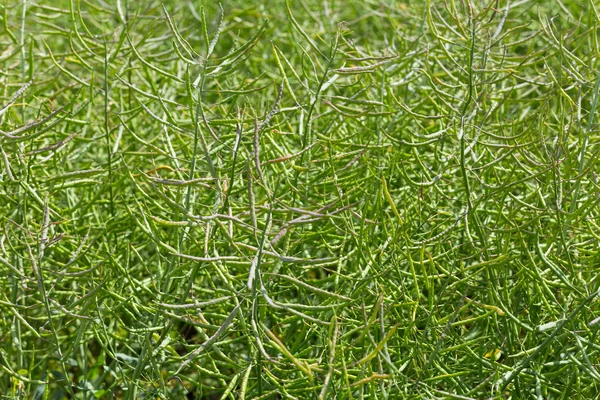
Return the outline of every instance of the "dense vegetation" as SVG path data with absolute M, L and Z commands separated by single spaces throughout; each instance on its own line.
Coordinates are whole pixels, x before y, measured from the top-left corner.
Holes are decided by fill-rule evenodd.
M 76 399 L 220 399 L 486 398 L 541 399 L 594 398 L 600 391 L 598 328 L 600 247 L 598 96 L 600 85 L 600 7 L 594 1 L 472 0 L 423 1 L 361 0 L 302 0 L 251 2 L 150 1 L 16 0 L 2 2 L 0 32 L 0 398 Z

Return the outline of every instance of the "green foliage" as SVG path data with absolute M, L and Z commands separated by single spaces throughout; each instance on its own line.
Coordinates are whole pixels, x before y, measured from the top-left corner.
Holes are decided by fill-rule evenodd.
M 204 398 L 208 399 L 499 398 L 594 398 L 600 390 L 597 337 L 600 198 L 598 152 L 599 39 L 600 8 L 592 1 L 379 1 L 297 0 L 257 2 L 141 1 L 22 0 L 2 3 L 0 38 L 0 210 L 0 399 Z

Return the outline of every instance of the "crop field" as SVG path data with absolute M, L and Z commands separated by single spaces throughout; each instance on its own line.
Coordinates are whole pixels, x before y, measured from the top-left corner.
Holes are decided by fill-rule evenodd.
M 600 105 L 600 4 L 595 0 L 275 0 L 265 1 L 3 0 L 0 7 L 0 399 L 593 399 L 600 395 Z

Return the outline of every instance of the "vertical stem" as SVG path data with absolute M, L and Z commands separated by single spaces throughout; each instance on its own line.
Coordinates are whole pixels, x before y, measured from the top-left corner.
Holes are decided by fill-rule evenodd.
M 192 158 L 190 167 L 190 171 L 188 179 L 193 179 L 195 172 L 197 157 L 198 140 L 200 132 L 199 131 L 199 121 L 201 102 L 202 91 L 204 82 L 206 67 L 206 61 L 205 61 L 202 73 L 202 78 L 198 90 L 198 97 L 196 106 L 195 110 L 194 121 L 194 137 Z M 185 203 L 185 208 L 188 212 L 192 212 L 189 208 L 191 196 L 192 185 L 189 185 L 186 192 Z
M 596 109 L 597 106 L 598 94 L 600 90 L 600 76 L 598 76 L 595 87 L 594 91 L 594 95 L 592 103 L 592 107 L 590 113 L 587 126 L 583 135 L 582 144 L 579 155 L 578 176 L 571 205 L 570 212 L 573 213 L 576 207 L 578 195 L 580 190 L 581 179 L 582 179 L 581 175 L 583 171 L 584 164 L 585 158 L 585 153 L 588 141 L 589 135 L 592 128 Z
M 115 215 L 114 208 L 114 200 L 112 186 L 112 150 L 110 144 L 109 108 L 109 92 L 108 69 L 109 64 L 108 59 L 106 40 L 104 43 L 104 110 L 104 125 L 106 141 L 106 148 L 108 156 L 108 184 L 110 200 L 111 217 Z
M 465 148 L 466 144 L 465 133 L 465 126 L 468 109 L 473 100 L 474 91 L 473 72 L 473 65 L 476 34 L 476 26 L 474 20 L 471 19 L 472 36 L 471 37 L 471 45 L 469 53 L 468 68 L 468 95 L 461 111 L 460 134 L 460 168 L 467 199 L 467 218 L 472 217 L 482 248 L 484 254 L 487 254 L 485 243 L 485 236 L 478 217 L 474 209 L 471 197 L 471 192 L 470 185 L 466 169 Z M 472 241 L 472 239 L 467 229 L 468 238 Z M 476 246 L 473 242 L 472 246 Z
M 23 84 L 27 81 L 25 75 L 25 49 L 24 45 L 25 37 L 25 24 L 26 18 L 27 0 L 23 0 L 23 3 L 21 17 L 20 42 L 21 50 L 21 78 Z M 11 274 L 12 286 L 11 300 L 15 305 L 18 301 L 19 295 L 19 283 L 18 278 Z M 18 339 L 18 343 L 21 344 L 21 322 L 16 317 L 14 320 L 15 325 L 13 334 Z M 18 362 L 17 364 L 18 368 L 23 368 L 25 361 L 23 351 L 18 351 Z M 21 207 L 23 208 L 22 220 L 17 217 L 17 221 L 20 222 L 25 219 L 25 211 L 26 203 L 25 199 Z M 23 122 L 25 119 L 25 104 L 24 102 L 20 109 Z M 15 255 L 13 259 L 18 267 L 22 264 Z M 22 188 L 19 184 L 16 190 L 17 190 L 17 195 L 21 195 Z
M 467 98 L 463 106 L 461 114 L 460 131 L 460 166 L 467 198 L 467 204 L 469 208 L 468 213 L 472 212 L 472 207 L 470 189 L 465 163 L 465 120 L 469 105 L 471 104 L 473 95 L 473 64 L 475 41 L 475 26 L 472 21 L 472 36 L 471 41 L 472 41 L 469 55 L 468 66 L 468 93 Z
M 27 0 L 23 0 L 23 4 L 22 9 L 21 18 L 20 39 L 21 53 L 22 83 L 26 82 L 25 75 L 25 49 L 24 45 L 25 37 L 25 26 L 26 16 L 27 4 Z

